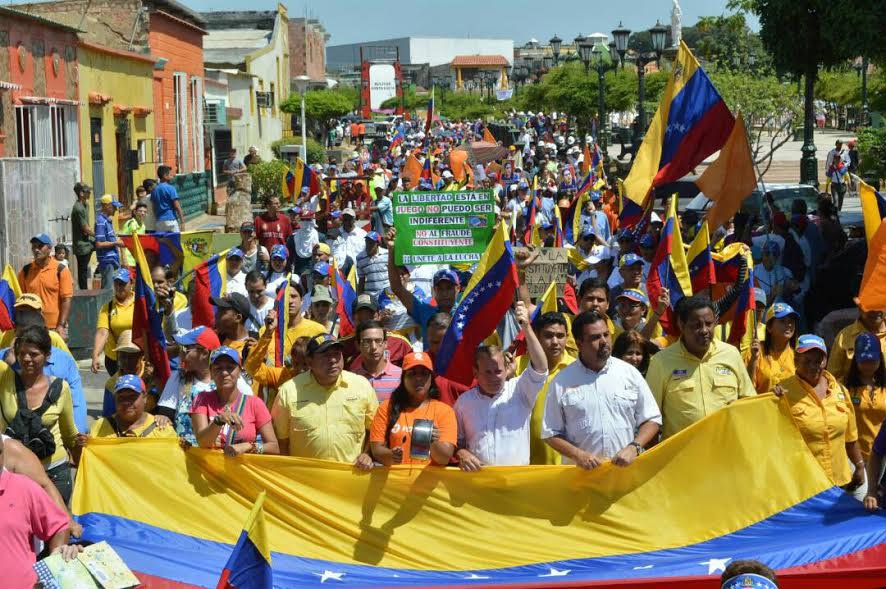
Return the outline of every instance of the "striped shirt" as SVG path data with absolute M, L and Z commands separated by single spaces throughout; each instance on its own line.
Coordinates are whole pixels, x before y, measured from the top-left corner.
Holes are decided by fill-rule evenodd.
M 388 275 L 388 250 L 383 248 L 378 248 L 376 255 L 369 257 L 364 250 L 356 257 L 357 273 L 360 278 L 365 280 L 363 292 L 374 296 L 389 286 Z
M 402 372 L 401 368 L 388 361 L 385 367 L 380 373 L 373 375 L 363 368 L 362 361 L 362 357 L 358 356 L 350 366 L 350 371 L 367 379 L 373 387 L 376 393 L 379 403 L 389 399 L 392 393 L 400 384 Z

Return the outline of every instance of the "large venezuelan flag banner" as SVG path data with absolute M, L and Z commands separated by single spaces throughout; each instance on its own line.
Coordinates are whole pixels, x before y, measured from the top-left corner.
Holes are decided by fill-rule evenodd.
M 704 70 L 685 43 L 681 42 L 672 71 L 655 115 L 641 144 L 630 172 L 624 183 L 627 196 L 623 204 L 622 219 L 635 220 L 626 225 L 632 225 L 638 221 L 650 189 L 677 180 L 690 172 L 693 168 L 722 147 L 732 131 L 735 119 Z
M 781 412 L 772 394 L 739 401 L 663 442 L 625 469 L 607 463 L 590 472 L 572 466 L 488 467 L 475 474 L 436 467 L 395 466 L 360 474 L 347 464 L 253 454 L 229 459 L 220 451 L 180 450 L 176 440 L 132 439 L 91 439 L 83 454 L 72 507 L 88 541 L 107 540 L 144 582 L 151 584 L 215 586 L 256 498 L 266 490 L 264 513 L 275 587 L 640 587 L 707 588 L 719 586 L 717 579 L 727 564 L 737 559 L 755 558 L 778 570 L 782 588 L 838 587 L 845 589 L 876 586 L 886 575 L 886 513 L 867 514 L 859 502 L 832 485 L 790 419 Z

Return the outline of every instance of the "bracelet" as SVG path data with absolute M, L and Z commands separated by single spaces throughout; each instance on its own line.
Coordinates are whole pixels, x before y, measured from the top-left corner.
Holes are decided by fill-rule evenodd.
M 255 441 L 257 442 L 253 443 L 253 447 L 254 451 L 258 454 L 263 454 L 264 452 L 263 442 L 259 441 Z
M 221 414 L 217 414 L 217 415 L 213 417 L 212 424 L 217 426 L 220 427 L 224 426 L 226 422 Z
M 854 463 L 854 465 L 858 466 L 859 465 L 863 465 L 865 464 L 864 460 L 860 460 L 860 461 Z

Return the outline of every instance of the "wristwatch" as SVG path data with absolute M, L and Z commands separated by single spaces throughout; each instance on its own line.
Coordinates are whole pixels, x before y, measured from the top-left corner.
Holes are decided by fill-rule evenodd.
M 635 447 L 638 456 L 643 453 L 645 449 L 642 445 L 635 441 L 632 441 L 628 444 L 634 447 Z
M 217 415 L 213 417 L 212 423 L 215 425 L 220 427 L 225 425 L 227 423 L 226 422 L 222 414 L 217 414 Z

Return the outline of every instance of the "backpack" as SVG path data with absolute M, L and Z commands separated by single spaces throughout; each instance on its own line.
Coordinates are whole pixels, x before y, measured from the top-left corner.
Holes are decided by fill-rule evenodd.
M 55 438 L 50 430 L 43 425 L 42 416 L 51 406 L 58 402 L 62 392 L 63 380 L 56 377 L 50 384 L 46 395 L 40 407 L 34 410 L 28 408 L 24 384 L 16 372 L 15 381 L 18 409 L 13 419 L 9 421 L 2 409 L 4 418 L 9 422 L 4 434 L 17 440 L 34 453 L 41 461 L 52 456 L 56 450 Z

